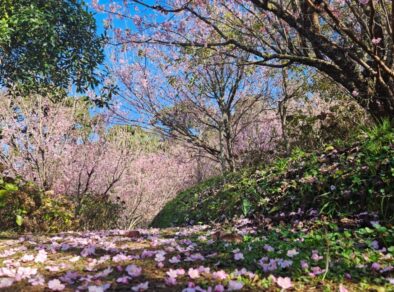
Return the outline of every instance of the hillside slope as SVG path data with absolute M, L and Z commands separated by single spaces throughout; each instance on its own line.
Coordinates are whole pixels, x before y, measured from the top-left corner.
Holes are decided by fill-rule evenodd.
M 199 223 L 219 222 L 236 217 L 244 216 L 254 218 L 265 216 L 280 218 L 284 220 L 293 216 L 300 218 L 318 212 L 323 215 L 335 217 L 350 216 L 354 214 L 366 212 L 374 214 L 384 221 L 392 222 L 394 218 L 394 130 L 387 122 L 382 125 L 362 132 L 357 138 L 358 142 L 354 143 L 326 147 L 319 152 L 307 153 L 297 149 L 287 158 L 277 158 L 272 165 L 260 167 L 257 171 L 243 170 L 225 177 L 219 177 L 213 178 L 181 193 L 173 200 L 169 202 L 151 224 L 155 227 L 165 227 Z

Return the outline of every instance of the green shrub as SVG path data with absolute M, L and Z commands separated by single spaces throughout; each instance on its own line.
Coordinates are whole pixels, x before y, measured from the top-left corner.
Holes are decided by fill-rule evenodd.
M 122 205 L 119 201 L 114 202 L 107 198 L 86 194 L 78 205 L 71 197 L 55 194 L 51 191 L 45 192 L 40 191 L 35 185 L 29 182 L 24 182 L 20 179 L 6 178 L 0 178 L 0 231 L 31 232 L 56 232 L 81 229 L 86 230 L 92 230 L 116 228 L 123 209 Z
M 72 211 L 72 204 L 68 199 L 60 195 L 54 196 L 49 193 L 44 193 L 31 183 L 16 179 L 4 177 L 0 179 L 0 231 L 18 231 L 41 232 L 56 232 L 71 229 L 74 225 L 74 217 Z
M 77 212 L 77 216 L 79 223 L 79 228 L 85 230 L 94 230 L 113 229 L 118 227 L 118 222 L 124 207 L 119 201 L 113 201 L 107 197 L 101 197 L 89 194 L 84 195 Z

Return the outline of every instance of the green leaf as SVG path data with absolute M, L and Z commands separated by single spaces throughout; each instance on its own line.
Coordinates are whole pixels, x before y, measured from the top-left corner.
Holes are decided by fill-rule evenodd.
M 18 215 L 16 217 L 16 224 L 19 226 L 21 226 L 23 222 L 23 220 L 22 216 Z
M 10 191 L 16 191 L 18 190 L 18 186 L 14 185 L 16 184 L 6 183 L 4 187 L 5 190 Z
M 4 199 L 7 194 L 9 191 L 7 190 L 0 190 L 0 200 Z
M 330 145 L 326 147 L 325 150 L 326 153 L 329 152 L 333 151 L 335 148 L 331 145 Z
M 244 216 L 246 216 L 250 213 L 252 205 L 248 199 L 243 199 L 242 204 L 242 211 Z

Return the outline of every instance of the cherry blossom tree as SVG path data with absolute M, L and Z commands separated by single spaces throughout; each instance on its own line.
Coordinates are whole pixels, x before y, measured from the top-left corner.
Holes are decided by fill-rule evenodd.
M 115 192 L 125 201 L 126 205 L 122 222 L 122 227 L 127 228 L 134 228 L 135 225 L 146 225 L 152 220 L 168 201 L 176 197 L 179 192 L 213 175 L 217 174 L 218 169 L 216 164 L 202 157 L 198 157 L 198 153 L 193 153 L 186 147 L 182 145 L 170 143 L 161 150 L 154 152 L 143 153 L 134 159 L 127 170 L 126 174 L 128 182 L 127 184 L 120 184 L 115 188 Z
M 110 13 L 108 25 L 115 30 L 113 43 L 121 46 L 125 49 L 136 44 L 146 43 L 170 46 L 206 48 L 216 52 L 220 51 L 228 57 L 238 59 L 240 55 L 233 52 L 240 50 L 247 53 L 248 58 L 243 59 L 243 63 L 281 68 L 294 65 L 304 65 L 315 69 L 343 88 L 364 108 L 377 120 L 394 117 L 394 73 L 393 69 L 394 27 L 394 9 L 391 1 L 354 0 L 332 1 L 322 0 L 316 1 L 304 0 L 300 1 L 262 0 L 241 1 L 237 0 L 196 1 L 184 0 L 155 1 L 132 0 L 120 5 L 114 1 L 110 8 L 95 3 L 98 10 Z M 122 30 L 110 21 L 116 17 L 133 20 L 136 30 Z
M 72 196 L 79 204 L 85 194 L 91 194 L 103 196 L 109 196 L 115 185 L 119 183 L 127 164 L 133 157 L 130 148 L 122 147 L 115 139 L 109 140 L 106 136 L 106 115 L 90 116 L 88 104 L 82 100 L 74 99 L 65 100 L 59 103 L 54 103 L 50 99 L 37 95 L 30 98 L 16 97 L 11 97 L 4 95 L 1 100 L 1 129 L 2 133 L 1 146 L 3 150 L 0 156 L 1 161 L 9 175 L 18 176 L 37 183 L 40 188 Z
M 9 174 L 14 176 L 18 175 L 35 182 L 43 189 L 47 189 L 51 188 L 54 182 L 54 177 L 59 175 L 59 166 L 61 162 L 60 158 L 70 151 L 69 145 L 75 144 L 76 122 L 74 118 L 78 100 L 71 102 L 70 106 L 66 106 L 66 102 L 55 104 L 48 99 L 37 95 L 29 99 L 18 97 L 13 98 L 3 93 L 1 100 L 1 132 L 2 136 L 1 143 L 2 150 L 1 155 L 1 163 L 4 164 Z
M 198 155 L 171 141 L 163 142 L 155 135 L 134 127 L 117 125 L 111 125 L 111 114 L 107 111 L 92 114 L 89 103 L 78 99 L 66 99 L 59 102 L 53 102 L 47 97 L 36 95 L 28 98 L 8 96 L 4 94 L 1 99 L 1 108 L 0 113 L 1 143 L 0 162 L 4 167 L 6 175 L 19 177 L 25 180 L 32 181 L 44 190 L 67 195 L 76 203 L 75 213 L 78 217 L 87 194 L 92 198 L 113 200 L 115 202 L 124 202 L 122 213 L 124 217 L 118 219 L 122 227 L 132 228 L 137 224 L 147 224 L 162 207 L 180 191 L 216 172 L 216 168 L 207 162 L 202 163 Z
M 246 133 L 252 134 L 251 130 L 246 128 L 256 128 L 256 124 L 264 121 L 267 127 L 263 127 L 266 131 L 265 135 L 275 135 L 275 125 L 269 123 L 272 117 L 264 120 L 264 114 L 272 110 L 272 97 L 269 89 L 271 85 L 266 79 L 267 72 L 261 67 L 245 66 L 240 63 L 227 63 L 223 55 L 213 54 L 209 51 L 204 49 L 190 50 L 180 50 L 169 48 L 164 50 L 142 46 L 137 48 L 137 55 L 133 58 L 128 58 L 127 53 L 114 50 L 113 72 L 120 82 L 122 90 L 121 101 L 127 109 L 134 109 L 142 116 L 145 123 L 152 125 L 164 136 L 184 142 L 194 151 L 201 151 L 204 155 L 220 164 L 223 172 L 234 171 L 240 154 L 234 148 L 241 134 L 245 137 Z M 272 142 L 273 139 L 259 140 L 260 144 Z M 254 140 L 263 136 L 254 134 Z M 257 77 L 261 77 L 260 82 L 256 82 Z M 126 119 L 130 114 L 126 109 Z M 264 148 L 259 146 L 260 150 Z

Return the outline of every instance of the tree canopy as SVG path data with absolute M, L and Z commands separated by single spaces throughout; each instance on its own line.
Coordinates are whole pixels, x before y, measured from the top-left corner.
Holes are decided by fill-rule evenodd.
M 100 77 L 95 69 L 104 61 L 103 45 L 106 37 L 96 34 L 96 23 L 92 13 L 88 11 L 84 2 L 76 0 L 6 0 L 0 2 L 0 85 L 8 88 L 17 85 L 19 89 L 29 89 L 29 91 L 47 88 L 55 88 L 65 89 L 72 85 L 79 92 L 99 85 Z
M 244 60 L 244 64 L 250 64 L 281 68 L 292 65 L 305 65 L 319 71 L 344 89 L 377 120 L 393 117 L 394 111 L 393 73 L 394 9 L 391 1 L 350 0 L 336 1 L 257 0 L 245 1 L 231 0 L 203 1 L 154 1 L 133 0 L 118 8 L 117 13 L 131 18 L 139 29 L 135 34 L 126 31 L 116 33 L 116 42 L 124 47 L 133 44 L 145 43 L 172 46 L 206 48 L 225 55 L 230 59 L 234 57 L 234 50 L 240 50 L 248 53 L 249 58 Z M 148 16 L 133 14 L 134 9 L 150 9 Z M 97 7 L 102 10 L 106 8 Z

